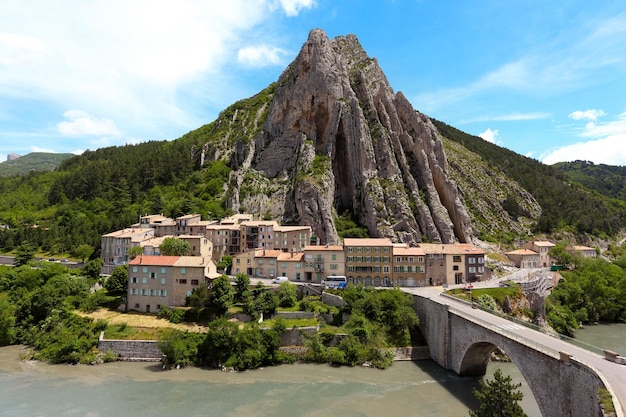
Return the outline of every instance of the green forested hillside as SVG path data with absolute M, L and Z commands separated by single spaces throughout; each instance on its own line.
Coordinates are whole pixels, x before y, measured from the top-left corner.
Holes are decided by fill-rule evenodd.
M 138 144 L 98 149 L 64 161 L 55 172 L 32 172 L 24 176 L 0 178 L 0 226 L 0 252 L 10 252 L 25 244 L 51 254 L 72 253 L 80 244 L 88 244 L 96 249 L 93 256 L 99 256 L 100 235 L 135 224 L 141 214 L 161 213 L 171 218 L 190 213 L 200 213 L 205 218 L 221 218 L 230 211 L 224 202 L 230 170 L 229 166 L 237 157 L 218 147 L 225 139 L 230 144 L 238 140 L 249 140 L 258 130 L 251 129 L 247 124 L 271 98 L 276 86 L 272 85 L 254 97 L 239 101 L 223 111 L 216 121 L 195 130 L 174 141 L 155 141 Z M 226 155 L 221 159 L 214 160 L 217 154 Z M 207 157 L 201 169 L 202 154 Z M 255 128 L 261 129 L 262 123 Z
M 596 191 L 605 196 L 626 201 L 626 167 L 620 166 L 613 166 L 602 164 L 595 164 L 589 161 L 576 161 L 572 162 L 561 162 L 553 165 L 557 170 L 562 171 L 567 178 L 588 188 Z
M 60 154 L 51 153 L 35 152 L 20 157 L 16 159 L 0 163 L 0 177 L 4 177 L 18 175 L 25 175 L 33 171 L 51 171 L 55 169 L 65 160 L 76 155 L 68 153 Z
M 528 158 L 477 137 L 465 133 L 442 122 L 432 119 L 436 126 L 445 137 L 461 144 L 484 158 L 496 169 L 504 172 L 532 194 L 542 207 L 542 213 L 536 225 L 536 232 L 551 233 L 560 229 L 567 229 L 572 232 L 583 234 L 605 235 L 613 235 L 626 225 L 626 202 L 615 199 L 609 199 L 570 181 L 563 172 L 533 159 Z
M 99 255 L 100 235 L 135 224 L 139 215 L 155 212 L 174 217 L 189 213 L 199 213 L 205 218 L 218 218 L 230 213 L 227 196 L 231 170 L 241 164 L 245 155 L 239 152 L 237 144 L 251 140 L 262 128 L 265 112 L 275 90 L 275 84 L 255 96 L 238 102 L 222 112 L 218 119 L 173 141 L 156 141 L 90 151 L 64 161 L 57 170 L 50 172 L 31 172 L 27 175 L 0 178 L 0 235 L 0 252 L 11 252 L 24 245 L 52 254 L 74 253 L 80 244 L 88 244 L 96 249 L 93 256 Z M 605 236 L 614 234 L 626 224 L 626 203 L 615 199 L 608 199 L 579 185 L 571 185 L 564 174 L 556 169 L 464 133 L 443 123 L 434 121 L 443 135 L 463 145 L 483 158 L 495 169 L 500 170 L 518 182 L 536 198 L 542 207 L 542 213 L 536 226 L 536 231 L 549 233 L 560 229 Z M 249 188 L 248 193 L 260 191 Z

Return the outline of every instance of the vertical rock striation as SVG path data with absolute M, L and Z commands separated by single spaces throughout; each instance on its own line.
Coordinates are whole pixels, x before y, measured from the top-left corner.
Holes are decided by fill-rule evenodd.
M 456 185 L 449 175 L 443 144 L 429 118 L 415 111 L 402 93 L 394 93 L 376 60 L 368 57 L 355 36 L 351 35 L 329 39 L 322 30 L 313 30 L 296 58 L 280 77 L 261 132 L 255 138 L 249 150 L 253 154 L 251 167 L 265 176 L 287 186 L 289 190 L 283 190 L 284 201 L 272 207 L 273 214 L 279 211 L 283 219 L 310 225 L 323 242 L 336 242 L 338 238 L 333 219 L 345 210 L 350 210 L 373 237 L 388 237 L 395 241 L 417 243 L 425 237 L 430 241 L 446 243 L 470 241 L 473 233 L 469 216 Z

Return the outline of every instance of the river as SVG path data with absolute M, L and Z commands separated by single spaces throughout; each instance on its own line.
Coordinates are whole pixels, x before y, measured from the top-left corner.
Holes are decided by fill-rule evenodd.
M 478 385 L 478 378 L 462 378 L 443 370 L 432 361 L 398 362 L 388 369 L 380 370 L 357 367 L 352 368 L 313 364 L 286 365 L 238 373 L 232 373 L 194 368 L 168 371 L 162 371 L 158 364 L 117 362 L 95 366 L 78 365 L 74 366 L 18 361 L 20 347 L 0 347 L 0 415 L 11 417 L 41 417 L 200 416 L 238 416 L 254 417 L 271 416 L 344 417 L 387 416 L 402 417 L 414 416 L 463 417 L 477 405 L 471 389 Z M 515 381 L 524 382 L 515 365 L 508 363 L 491 363 L 488 378 L 498 367 Z M 525 395 L 523 406 L 530 417 L 541 417 L 528 386 L 524 383 L 522 390 Z
M 232 373 L 194 368 L 163 371 L 158 363 L 112 363 L 95 366 L 52 365 L 33 361 L 19 361 L 20 346 L 0 347 L 0 417 L 63 417 L 182 416 L 311 417 L 421 416 L 456 417 L 468 416 L 468 411 L 477 405 L 471 390 L 478 385 L 478 378 L 463 378 L 442 369 L 432 361 L 396 362 L 390 369 L 380 370 L 357 367 L 351 368 L 312 364 L 286 365 L 238 373 Z M 626 355 L 626 324 L 585 326 L 576 333 L 579 340 Z M 498 369 L 523 386 L 519 389 L 525 394 L 522 406 L 529 417 L 540 417 L 540 413 L 528 386 L 514 363 L 493 363 L 489 364 L 487 379 Z

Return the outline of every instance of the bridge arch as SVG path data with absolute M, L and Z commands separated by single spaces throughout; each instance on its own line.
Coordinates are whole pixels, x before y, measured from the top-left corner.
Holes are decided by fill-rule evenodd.
M 478 319 L 473 315 L 452 308 L 447 304 L 425 297 L 415 295 L 414 307 L 420 319 L 420 327 L 428 344 L 431 358 L 441 366 L 460 375 L 484 375 L 492 352 L 497 347 L 506 353 L 517 367 L 528 385 L 544 417 L 584 417 L 600 415 L 601 411 L 598 399 L 598 388 L 603 386 L 602 380 L 594 370 L 564 352 L 549 351 L 527 339 L 516 336 L 516 329 L 508 322 L 491 325 L 491 318 Z

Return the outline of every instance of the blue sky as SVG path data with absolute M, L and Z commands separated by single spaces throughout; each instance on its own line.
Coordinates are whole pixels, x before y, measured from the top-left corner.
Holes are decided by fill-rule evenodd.
M 170 0 L 54 0 L 3 0 L 0 4 L 0 162 L 10 153 L 24 154 L 35 151 L 79 153 L 88 149 L 152 140 L 173 139 L 214 120 L 222 109 L 238 100 L 252 95 L 273 82 L 295 57 L 312 28 L 323 28 L 330 37 L 354 33 L 370 56 L 376 57 L 395 91 L 402 91 L 417 110 L 469 133 L 546 163 L 581 159 L 614 165 L 626 165 L 626 5 L 619 0 L 550 2 L 530 0 L 488 1 L 404 0 Z

